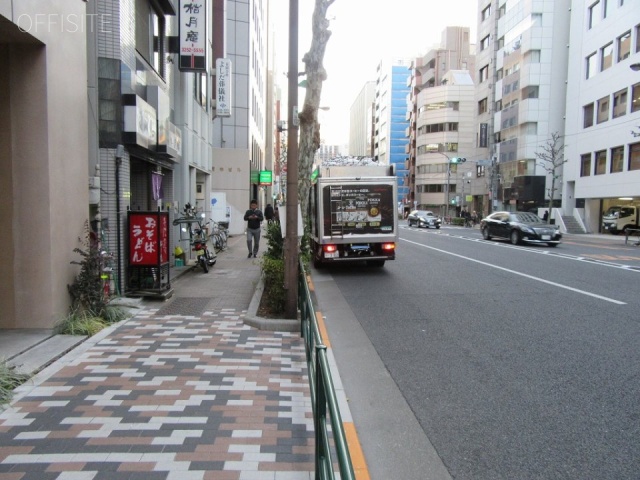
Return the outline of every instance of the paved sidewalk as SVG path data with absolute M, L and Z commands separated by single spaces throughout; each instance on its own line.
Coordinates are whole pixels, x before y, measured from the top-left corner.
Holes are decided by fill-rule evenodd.
M 17 389 L 12 406 L 0 414 L 0 480 L 143 479 L 292 480 L 313 478 L 314 460 L 313 422 L 303 341 L 298 333 L 261 331 L 243 323 L 260 277 L 259 259 L 247 259 L 244 235 L 231 238 L 228 250 L 219 254 L 217 264 L 206 274 L 195 268 L 172 282 L 176 293 L 169 301 L 144 301 L 144 308 L 133 318 L 101 332 L 38 374 L 31 381 Z

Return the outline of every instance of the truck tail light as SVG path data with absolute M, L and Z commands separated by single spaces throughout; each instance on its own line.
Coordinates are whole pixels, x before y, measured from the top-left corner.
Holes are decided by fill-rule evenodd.
M 323 247 L 323 251 L 326 253 L 332 253 L 336 251 L 337 250 L 337 246 L 335 245 L 324 245 Z
M 395 250 L 395 243 L 383 243 L 382 246 L 382 250 L 385 251 L 390 251 Z

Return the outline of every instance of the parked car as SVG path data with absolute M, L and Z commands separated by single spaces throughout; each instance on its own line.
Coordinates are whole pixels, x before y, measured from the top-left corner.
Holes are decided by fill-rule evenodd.
M 490 240 L 494 237 L 508 239 L 514 245 L 521 243 L 546 244 L 551 247 L 555 247 L 561 242 L 562 236 L 558 226 L 550 225 L 535 214 L 527 212 L 509 212 L 502 211 L 495 212 L 481 220 L 480 229 L 485 240 Z
M 408 224 L 409 226 L 416 225 L 419 227 L 427 227 L 425 228 L 433 227 L 439 229 L 442 223 L 441 219 L 437 216 L 431 211 L 425 210 L 415 210 L 411 211 L 407 217 Z

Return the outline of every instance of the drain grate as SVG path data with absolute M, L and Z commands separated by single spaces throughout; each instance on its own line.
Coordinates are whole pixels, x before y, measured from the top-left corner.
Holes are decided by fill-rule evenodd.
M 211 298 L 195 298 L 177 297 L 170 304 L 159 309 L 156 315 L 161 316 L 172 315 L 195 316 L 201 316 Z

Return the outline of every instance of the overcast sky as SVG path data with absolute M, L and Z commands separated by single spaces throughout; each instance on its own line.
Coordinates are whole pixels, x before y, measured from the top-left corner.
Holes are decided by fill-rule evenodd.
M 330 107 L 329 111 L 319 111 L 323 143 L 343 145 L 348 143 L 349 109 L 366 82 L 375 80 L 376 67 L 382 59 L 397 57 L 412 58 L 423 54 L 440 43 L 441 33 L 446 26 L 467 26 L 471 28 L 471 42 L 476 42 L 477 0 L 446 0 L 437 2 L 432 0 L 336 0 L 328 11 L 331 34 L 323 62 L 329 78 L 323 83 L 322 106 Z M 289 0 L 271 0 L 275 6 L 272 12 L 276 31 L 277 78 L 282 88 L 285 103 L 287 96 L 287 80 L 284 74 L 288 67 L 288 36 Z M 311 19 L 315 0 L 299 0 L 299 59 L 309 50 L 311 43 Z M 304 102 L 304 89 L 299 90 L 299 105 Z M 298 69 L 303 70 L 304 66 L 301 62 Z

